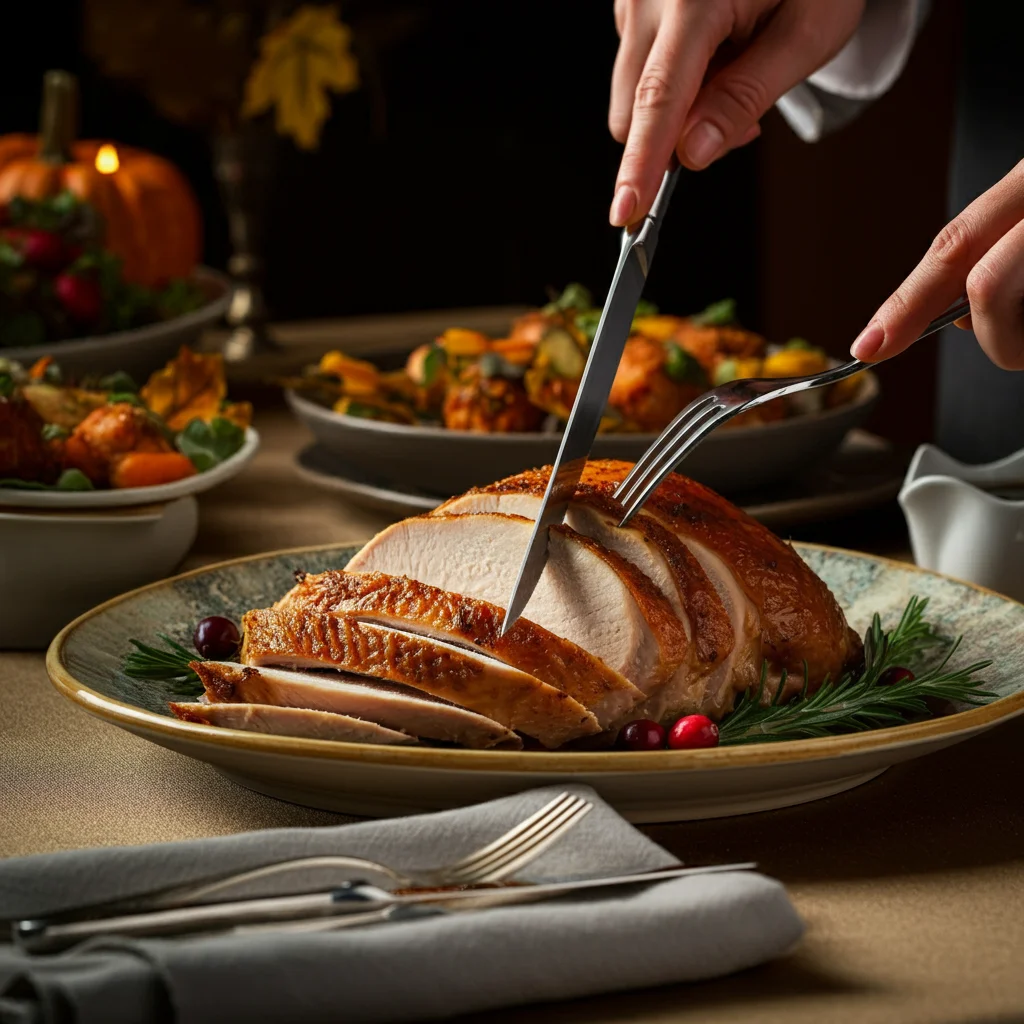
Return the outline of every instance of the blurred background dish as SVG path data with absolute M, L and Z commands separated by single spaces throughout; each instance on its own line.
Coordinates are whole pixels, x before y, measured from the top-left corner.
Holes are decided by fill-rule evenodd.
M 45 356 L 54 356 L 69 375 L 78 376 L 89 373 L 112 373 L 120 370 L 137 379 L 142 379 L 168 361 L 184 345 L 194 347 L 205 330 L 217 324 L 223 319 L 231 298 L 231 285 L 226 275 L 207 267 L 197 267 L 189 278 L 203 298 L 203 303 L 196 309 L 168 320 L 137 328 L 88 337 L 81 337 L 27 346 L 0 346 L 0 358 L 16 361 L 28 365 Z
M 497 477 L 551 463 L 558 448 L 559 433 L 477 433 L 437 427 L 397 424 L 340 414 L 292 390 L 285 396 L 293 412 L 312 432 L 320 444 L 369 476 L 436 494 L 454 494 Z M 872 373 L 864 375 L 856 398 L 847 405 L 777 421 L 715 432 L 686 460 L 679 470 L 730 496 L 795 477 L 836 450 L 848 432 L 866 419 L 878 396 L 878 384 Z M 655 438 L 654 434 L 609 434 L 598 435 L 591 454 L 596 458 L 636 459 Z

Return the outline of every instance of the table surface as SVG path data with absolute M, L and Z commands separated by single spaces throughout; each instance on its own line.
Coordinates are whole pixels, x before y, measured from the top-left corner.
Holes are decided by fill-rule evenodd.
M 1020 752 L 1024 747 L 1024 719 L 963 744 L 890 770 L 864 787 L 805 806 L 729 819 L 646 827 L 649 836 L 690 863 L 756 860 L 764 872 L 783 881 L 807 924 L 807 935 L 797 951 L 783 960 L 718 981 L 548 1005 L 531 1011 L 531 1019 L 557 1021 L 787 1021 L 928 1022 L 1024 1020 L 1024 823 L 1020 795 Z M 210 768 L 103 723 L 64 701 L 48 682 L 41 654 L 0 652 L 0 855 L 8 856 L 86 846 L 143 843 L 283 826 L 336 824 L 348 818 L 290 805 L 236 787 Z M 264 446 L 250 467 L 231 482 L 201 497 L 200 535 L 185 567 L 276 548 L 366 539 L 386 521 L 298 480 L 291 459 L 308 438 L 278 404 L 261 405 L 256 420 Z M 907 548 L 898 510 L 890 509 L 795 532 L 796 539 L 818 540 L 900 556 Z M 519 1010 L 473 1017 L 494 1023 L 521 1019 Z

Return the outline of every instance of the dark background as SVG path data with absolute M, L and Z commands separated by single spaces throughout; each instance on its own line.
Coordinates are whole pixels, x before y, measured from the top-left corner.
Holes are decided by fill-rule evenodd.
M 608 136 L 605 118 L 609 79 L 616 43 L 610 4 L 584 0 L 440 0 L 396 3 L 351 0 L 340 13 L 357 31 L 367 18 L 402 21 L 391 43 L 361 54 L 365 89 L 336 98 L 317 153 L 303 153 L 286 140 L 275 141 L 266 217 L 266 291 L 272 314 L 282 320 L 461 306 L 544 302 L 548 290 L 578 279 L 600 294 L 607 285 L 618 244 L 606 217 L 620 148 Z M 766 117 L 762 139 L 702 173 L 685 175 L 673 201 L 646 294 L 668 312 L 686 313 L 724 296 L 736 297 L 744 323 L 778 341 L 799 333 L 840 356 L 874 309 L 912 266 L 944 221 L 958 17 L 957 4 L 938 0 L 908 68 L 892 92 L 841 133 L 811 147 L 799 141 L 775 112 Z M 42 72 L 64 66 L 80 75 L 83 135 L 139 145 L 172 158 L 190 178 L 205 212 L 207 263 L 223 268 L 230 250 L 206 133 L 166 121 L 133 86 L 104 78 L 83 51 L 80 6 L 45 3 L 24 9 L 15 58 L 0 65 L 0 131 L 35 130 Z M 872 425 L 896 440 L 911 443 L 931 437 L 935 371 L 934 348 L 926 343 L 882 369 L 885 396 Z

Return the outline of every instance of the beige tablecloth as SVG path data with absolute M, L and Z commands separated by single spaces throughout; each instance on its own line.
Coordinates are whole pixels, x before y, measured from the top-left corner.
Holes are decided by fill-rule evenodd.
M 651 836 L 689 862 L 755 859 L 765 872 L 785 881 L 810 930 L 798 951 L 784 961 L 712 983 L 630 994 L 541 1008 L 531 1019 L 555 1021 L 947 1022 L 1024 1020 L 1024 815 L 1021 797 L 1023 720 L 947 751 L 895 768 L 857 790 L 802 807 L 717 821 L 650 827 Z M 335 823 L 342 817 L 278 802 L 238 788 L 201 763 L 186 759 L 88 716 L 59 697 L 47 680 L 41 655 L 0 653 L 0 856 L 90 845 L 140 843 L 277 826 Z M 235 480 L 201 499 L 201 532 L 188 566 L 268 549 L 365 538 L 384 521 L 302 483 L 291 470 L 292 455 L 307 439 L 280 408 L 269 407 L 257 417 L 265 445 L 253 464 Z M 796 535 L 894 553 L 905 543 L 890 512 Z M 491 1022 L 523 1019 L 519 1010 L 487 1016 Z

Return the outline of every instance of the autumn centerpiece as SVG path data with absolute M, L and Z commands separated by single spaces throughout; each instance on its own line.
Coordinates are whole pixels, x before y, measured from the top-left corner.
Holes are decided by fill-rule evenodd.
M 22 346 L 125 329 L 174 317 L 201 305 L 204 296 L 188 281 L 199 258 L 201 239 L 200 214 L 187 182 L 168 161 L 133 148 L 94 141 L 74 141 L 76 90 L 74 77 L 55 70 L 45 77 L 40 136 L 17 134 L 0 137 L 0 347 Z

